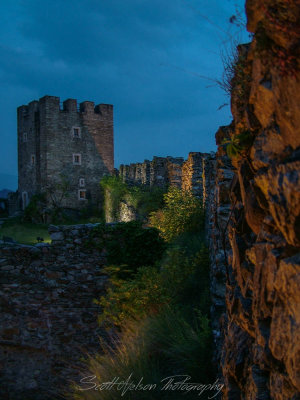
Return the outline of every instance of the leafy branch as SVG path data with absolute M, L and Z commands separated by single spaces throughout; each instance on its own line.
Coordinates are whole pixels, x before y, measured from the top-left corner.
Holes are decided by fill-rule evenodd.
M 234 135 L 229 138 L 227 138 L 223 139 L 221 146 L 225 147 L 228 157 L 231 159 L 240 157 L 246 154 L 247 151 L 251 145 L 253 141 L 253 137 L 250 131 L 246 130 L 236 135 Z

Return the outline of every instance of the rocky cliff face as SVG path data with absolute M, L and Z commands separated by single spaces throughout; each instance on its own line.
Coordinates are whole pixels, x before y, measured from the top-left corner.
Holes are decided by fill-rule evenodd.
M 213 267 L 212 272 L 212 283 L 214 300 L 219 299 L 219 310 L 213 310 L 223 322 L 223 329 L 219 322 L 215 322 L 215 338 L 224 336 L 221 365 L 226 387 L 223 399 L 300 399 L 300 385 L 300 180 L 300 68 L 300 2 L 293 0 L 247 0 L 246 5 L 249 31 L 255 33 L 251 44 L 238 47 L 239 56 L 235 66 L 235 75 L 231 81 L 233 123 L 228 127 L 220 129 L 217 134 L 217 182 L 215 201 L 211 215 L 212 232 L 211 241 Z M 226 280 L 226 313 L 222 302 L 222 283 Z M 231 163 L 226 153 L 231 156 Z

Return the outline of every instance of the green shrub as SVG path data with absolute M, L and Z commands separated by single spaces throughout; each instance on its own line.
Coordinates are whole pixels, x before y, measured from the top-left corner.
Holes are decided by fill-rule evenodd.
M 113 278 L 113 285 L 107 291 L 106 295 L 102 297 L 98 303 L 102 308 L 102 312 L 99 318 L 99 322 L 108 325 L 116 325 L 120 327 L 129 319 L 140 320 L 148 315 L 158 312 L 163 305 L 171 301 L 169 294 L 165 292 L 164 288 L 161 284 L 161 277 L 157 267 L 140 267 L 134 277 L 129 280 L 122 280 L 118 278 Z
M 161 259 L 166 247 L 164 240 L 160 237 L 158 229 L 152 228 L 144 228 L 141 222 L 137 221 L 133 221 L 126 223 L 124 222 L 115 224 L 111 226 L 109 225 L 101 224 L 94 229 L 92 235 L 92 244 L 100 249 L 106 248 L 107 254 L 107 261 L 108 265 L 118 265 L 136 272 L 139 267 L 144 266 L 152 266 Z
M 186 314 L 195 307 L 200 308 L 202 313 L 209 317 L 209 306 L 210 302 L 209 287 L 209 255 L 207 247 L 202 244 L 198 248 L 194 250 L 186 248 L 175 247 L 168 251 L 166 256 L 161 265 L 161 278 L 165 293 L 168 293 L 180 307 L 186 308 Z
M 124 265 L 110 266 L 104 270 L 111 276 L 111 284 L 105 296 L 102 297 L 98 303 L 102 306 L 102 311 L 99 321 L 110 325 L 115 325 L 122 326 L 125 320 L 132 319 L 139 320 L 150 314 L 158 313 L 162 306 L 169 304 L 177 305 L 182 308 L 187 307 L 187 313 L 199 304 L 203 313 L 209 315 L 209 264 L 207 248 L 202 245 L 195 253 L 189 254 L 187 250 L 183 249 L 178 246 L 171 247 L 167 252 L 160 266 L 156 265 L 148 267 L 145 266 L 138 268 L 136 273 L 132 275 L 133 270 Z
M 24 216 L 24 220 L 29 222 L 42 223 L 46 223 L 45 218 L 46 198 L 46 194 L 44 193 L 39 193 L 41 194 L 36 194 L 31 197 L 30 202 L 26 208 L 25 207 Z
M 144 199 L 143 198 L 144 193 L 142 188 L 138 186 L 134 186 L 130 187 L 127 186 L 126 192 L 123 198 L 127 204 L 133 207 L 134 207 L 137 211 Z
M 115 222 L 120 220 L 120 204 L 123 200 L 127 205 L 131 206 L 135 209 L 137 214 L 140 219 L 147 219 L 149 213 L 158 209 L 162 206 L 164 190 L 156 187 L 151 188 L 145 185 L 137 186 L 130 186 L 123 182 L 121 178 L 113 176 L 106 176 L 99 182 L 104 192 L 104 209 L 106 222 Z
M 127 188 L 126 184 L 118 177 L 114 176 L 106 176 L 101 179 L 100 184 L 104 192 L 104 209 L 106 222 L 111 222 L 118 221 L 119 219 L 120 203 L 124 195 L 126 194 Z
M 128 191 L 124 197 L 125 202 L 129 205 L 133 206 L 136 210 L 139 217 L 143 219 L 147 219 L 150 213 L 155 211 L 162 207 L 164 202 L 164 195 L 165 191 L 161 188 L 155 187 L 150 188 L 146 186 L 135 186 L 133 187 L 129 187 Z
M 108 327 L 110 342 L 102 340 L 102 353 L 90 357 L 85 366 L 84 375 L 95 377 L 94 383 L 99 384 L 112 381 L 116 377 L 123 381 L 129 378 L 136 384 L 142 379 L 144 384 L 156 384 L 157 388 L 147 391 L 141 390 L 118 392 L 116 386 L 111 390 L 79 390 L 87 388 L 85 383 L 75 384 L 69 398 L 80 400 L 114 400 L 121 398 L 128 400 L 174 400 L 187 398 L 199 399 L 199 392 L 163 391 L 164 379 L 174 375 L 186 375 L 191 377 L 189 382 L 212 383 L 214 378 L 211 364 L 212 352 L 212 340 L 209 319 L 209 264 L 208 249 L 204 246 L 203 233 L 191 233 L 203 225 L 203 213 L 198 201 L 188 193 L 183 193 L 171 190 L 170 195 L 166 197 L 166 208 L 161 211 L 165 215 L 182 207 L 177 213 L 184 230 L 177 221 L 172 220 L 165 231 L 171 241 L 161 260 L 162 252 L 154 253 L 149 238 L 149 247 L 145 253 L 145 238 L 139 234 L 139 229 L 149 232 L 136 222 L 119 224 L 112 226 L 99 225 L 92 240 L 98 240 L 98 245 L 106 248 L 108 252 L 112 250 L 112 258 L 116 263 L 105 268 L 110 277 L 111 284 L 106 293 L 97 303 L 103 308 L 99 320 L 103 327 Z M 127 239 L 131 257 L 126 261 L 126 244 Z M 189 218 L 183 218 L 184 210 L 188 210 Z M 138 245 L 132 246 L 132 238 Z M 147 267 L 143 262 L 152 262 Z M 211 397 L 216 393 L 209 392 Z M 198 221 L 192 221 L 192 216 Z
M 202 205 L 199 199 L 198 199 L 189 191 L 183 191 L 175 187 L 171 186 L 168 191 L 164 196 L 165 205 L 164 208 L 155 212 L 150 215 L 150 225 L 160 230 L 162 237 L 169 241 L 170 241 L 177 237 L 184 232 L 195 232 L 201 230 L 204 224 L 204 214 Z

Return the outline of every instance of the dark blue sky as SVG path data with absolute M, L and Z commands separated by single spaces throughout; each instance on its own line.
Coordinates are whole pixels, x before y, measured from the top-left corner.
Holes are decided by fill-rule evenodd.
M 208 151 L 215 150 L 214 134 L 220 125 L 228 124 L 231 119 L 229 106 L 216 110 L 228 100 L 222 91 L 210 81 L 202 79 L 199 75 L 219 79 L 222 74 L 221 52 L 231 47 L 230 35 L 238 41 L 247 41 L 247 33 L 238 34 L 238 28 L 228 23 L 230 16 L 234 14 L 236 4 L 243 10 L 244 0 L 43 0 L 15 0 L 1 3 L 0 44 L 1 124 L 0 171 L 0 187 L 7 186 L 3 174 L 17 175 L 16 120 L 16 107 L 46 95 L 60 96 L 62 102 L 67 98 L 76 98 L 80 102 L 86 100 L 114 104 L 115 140 L 115 164 L 137 162 L 154 155 L 163 156 L 170 155 L 187 157 L 188 151 Z M 12 189 L 16 188 L 11 177 L 6 177 Z

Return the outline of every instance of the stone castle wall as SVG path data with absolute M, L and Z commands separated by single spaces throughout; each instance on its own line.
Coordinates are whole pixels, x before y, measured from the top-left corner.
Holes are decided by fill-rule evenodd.
M 192 189 L 202 197 L 207 210 L 207 228 L 210 247 L 211 266 L 212 324 L 215 346 L 215 362 L 219 367 L 225 383 L 224 399 L 299 399 L 300 387 L 300 244 L 299 231 L 300 209 L 300 131 L 299 95 L 300 91 L 299 46 L 300 5 L 298 1 L 247 0 L 248 29 L 256 34 L 251 44 L 238 47 L 239 59 L 235 77 L 231 80 L 233 124 L 220 128 L 216 135 L 218 150 L 215 159 L 192 153 L 186 162 L 180 161 L 174 163 L 166 158 L 120 167 L 120 175 L 128 184 L 167 185 L 172 179 L 176 185 Z M 1 337 L 2 359 L 11 367 L 3 372 L 12 391 L 18 381 L 19 393 L 35 393 L 38 384 L 49 387 L 49 376 L 55 386 L 65 367 L 61 355 L 62 351 L 77 363 L 77 354 L 73 349 L 87 344 L 90 349 L 98 350 L 92 331 L 83 331 L 90 324 L 97 330 L 96 316 L 97 310 L 91 300 L 104 290 L 106 277 L 101 274 L 103 254 L 89 252 L 83 245 L 88 227 L 73 228 L 67 234 L 64 228 L 54 228 L 52 235 L 55 244 L 37 249 L 22 247 L 2 249 L 0 264 L 4 284 L 1 294 L 5 311 L 1 320 Z M 236 157 L 228 157 L 224 140 L 229 147 L 242 134 L 248 138 L 247 144 L 242 143 Z M 62 381 L 66 381 L 74 373 L 67 369 Z M 85 323 L 86 309 L 89 309 L 89 321 Z M 8 397 L 0 384 L 3 397 Z M 95 264 L 98 273 L 93 274 Z M 44 368 L 35 368 L 39 363 Z M 20 373 L 20 365 L 25 369 Z
M 205 205 L 206 198 L 207 196 L 212 178 L 211 176 L 211 172 L 214 168 L 211 161 L 215 160 L 215 152 L 207 153 L 191 152 L 182 167 L 182 183 L 181 185 L 183 190 L 191 190 L 194 194 L 196 196 L 203 200 L 203 204 Z
M 96 321 L 101 309 L 92 301 L 105 293 L 107 277 L 102 271 L 105 258 L 103 253 L 85 247 L 94 224 L 59 227 L 50 226 L 52 245 L 43 244 L 34 246 L 14 245 L 0 248 L 0 276 L 1 280 L 0 299 L 0 357 L 1 361 L 0 382 L 0 398 L 18 400 L 43 400 L 47 398 L 54 399 L 58 391 L 61 393 L 62 388 L 67 388 L 71 381 L 79 379 L 80 358 L 86 353 L 92 354 L 100 350 L 99 336 L 104 336 L 103 332 Z
M 214 166 L 211 170 L 213 175 L 211 179 L 212 184 L 208 188 L 204 185 L 206 189 L 205 201 L 206 203 L 207 233 L 210 252 L 210 282 L 211 304 L 211 317 L 214 342 L 214 356 L 213 362 L 218 371 L 219 377 L 222 377 L 221 366 L 221 356 L 225 333 L 223 328 L 226 321 L 226 283 L 229 278 L 229 271 L 228 258 L 231 250 L 228 235 L 228 225 L 231 218 L 231 209 L 230 192 L 234 175 L 234 171 L 231 161 L 223 147 L 219 147 L 217 152 Z M 217 144 L 220 144 L 219 138 L 227 128 L 222 126 L 216 134 Z
M 93 301 L 105 293 L 108 278 L 102 271 L 105 261 L 105 250 L 99 251 L 88 247 L 90 231 L 97 225 L 90 224 L 86 225 L 62 226 L 49 226 L 52 244 L 39 244 L 35 246 L 15 245 L 0 246 L 0 277 L 2 284 L 0 292 L 1 309 L 0 316 L 0 356 L 5 365 L 0 374 L 0 396 L 15 400 L 32 399 L 37 400 L 44 399 L 48 395 L 53 400 L 62 387 L 67 387 L 72 380 L 77 381 L 81 378 L 79 371 L 81 365 L 80 358 L 86 352 L 92 354 L 100 350 L 98 337 L 106 335 L 98 325 L 97 317 L 101 310 Z M 206 189 L 213 185 L 215 161 L 213 156 L 206 158 L 201 180 L 202 190 L 212 193 Z M 121 213 L 123 222 L 136 219 L 135 210 L 122 202 Z M 160 171 L 163 164 L 161 159 L 155 159 Z M 175 170 L 183 163 L 175 159 L 175 167 L 171 166 Z M 189 170 L 196 168 L 194 163 L 189 163 Z M 199 156 L 199 162 L 203 165 L 203 159 Z M 173 182 L 177 182 L 177 176 Z
M 130 185 L 145 185 L 149 187 L 155 186 L 165 188 L 169 186 L 175 186 L 184 190 L 190 190 L 198 197 L 202 200 L 204 208 L 208 208 L 208 204 L 212 189 L 215 183 L 215 152 L 207 153 L 191 152 L 185 162 L 183 158 L 163 157 L 154 157 L 152 161 L 146 160 L 142 163 L 126 165 L 121 165 L 119 171 L 116 175 L 121 177 L 123 181 Z M 134 207 L 123 200 L 120 205 L 120 221 L 126 222 L 138 219 L 139 217 Z M 113 218 L 108 213 L 106 217 L 106 222 L 112 222 Z M 209 213 L 206 213 L 206 226 L 208 226 L 208 219 Z
M 49 205 L 57 205 L 69 208 L 80 208 L 85 207 L 89 204 L 98 204 L 101 200 L 99 181 L 103 175 L 112 174 L 114 170 L 113 128 L 113 109 L 112 105 L 100 104 L 95 107 L 93 102 L 88 101 L 81 103 L 78 110 L 76 99 L 67 99 L 60 109 L 60 98 L 52 96 L 45 96 L 38 101 L 34 101 L 25 106 L 18 107 L 18 162 L 19 180 L 18 191 L 21 198 L 23 193 L 27 193 L 29 201 L 33 194 L 43 192 L 47 193 Z M 80 164 L 74 163 L 74 155 L 80 155 Z M 80 199 L 79 190 L 85 191 L 85 199 Z M 78 135 L 74 136 L 73 128 L 78 129 Z M 62 197 L 63 191 L 63 185 L 66 189 L 66 195 Z
M 17 111 L 18 147 L 18 185 L 20 193 L 24 192 L 28 193 L 28 198 L 40 190 L 41 180 L 40 172 L 41 164 L 40 166 L 41 160 L 39 134 L 39 113 L 38 115 L 39 105 L 37 101 L 33 101 L 26 106 L 19 107 Z M 33 156 L 35 160 L 31 160 Z
M 219 351 L 216 360 L 220 365 L 225 384 L 224 399 L 299 399 L 300 385 L 300 244 L 299 230 L 300 210 L 300 161 L 299 157 L 300 135 L 299 91 L 300 87 L 299 46 L 300 5 L 298 1 L 248 0 L 246 4 L 249 31 L 256 33 L 250 45 L 239 47 L 239 59 L 235 77 L 231 80 L 232 90 L 231 104 L 234 120 L 231 125 L 218 131 L 216 137 L 219 148 L 217 154 L 216 186 L 212 194 L 210 226 L 212 269 L 213 321 L 215 338 Z M 224 141 L 230 144 L 233 138 L 239 138 L 242 133 L 249 140 L 242 142 L 239 154 L 230 161 L 225 151 Z
M 128 165 L 120 165 L 119 175 L 126 183 L 134 185 L 139 185 L 141 184 L 149 186 L 165 187 L 169 185 L 174 185 L 181 187 L 182 166 L 184 161 L 183 157 L 158 157 L 154 156 L 152 161 L 146 160 L 142 163 L 135 163 Z
M 185 162 L 183 157 L 153 157 L 152 161 L 146 160 L 142 163 L 126 165 L 121 165 L 118 174 L 127 184 L 138 185 L 143 184 L 149 186 L 167 187 L 168 186 L 176 186 L 185 190 L 192 190 L 198 196 L 202 198 L 206 197 L 206 192 L 209 187 L 211 179 L 210 177 L 211 165 L 210 161 L 215 158 L 214 152 L 209 153 L 191 152 Z

